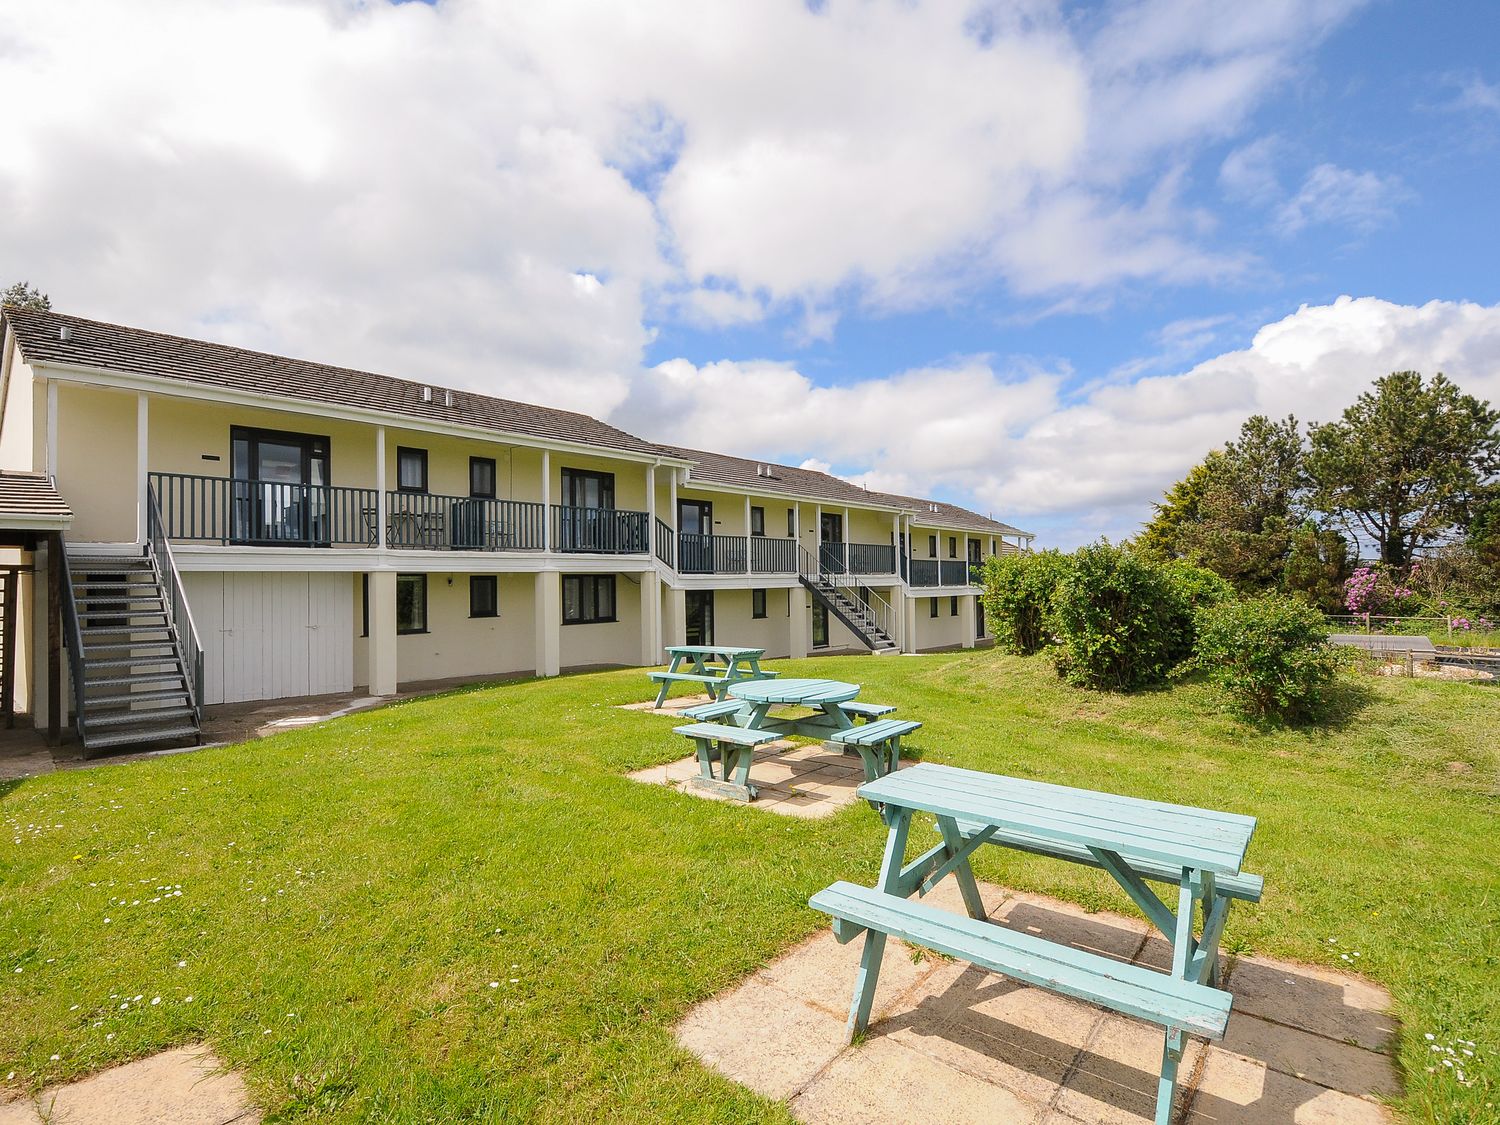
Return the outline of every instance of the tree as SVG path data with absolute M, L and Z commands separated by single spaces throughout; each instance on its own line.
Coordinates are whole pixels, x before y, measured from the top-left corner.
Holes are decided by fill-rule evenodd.
M 1157 514 L 1136 542 L 1139 550 L 1153 558 L 1185 560 L 1212 570 L 1244 592 L 1279 588 L 1292 543 L 1292 532 L 1306 519 L 1306 482 L 1303 467 L 1303 443 L 1295 417 L 1277 421 L 1258 415 L 1245 420 L 1237 439 L 1208 455 L 1156 505 Z
M 10 286 L 0 293 L 0 306 L 12 306 L 47 310 L 51 308 L 50 298 L 26 281 L 20 281 Z
M 1363 535 L 1375 544 L 1383 564 L 1404 570 L 1417 548 L 1440 542 L 1467 523 L 1487 497 L 1489 483 L 1500 467 L 1500 415 L 1483 402 L 1463 392 L 1440 373 L 1427 383 L 1417 371 L 1399 371 L 1383 377 L 1344 412 L 1341 420 L 1311 427 L 1307 468 L 1314 484 L 1314 503 L 1354 536 Z
M 1344 611 L 1345 580 L 1350 576 L 1351 568 L 1347 539 L 1335 530 L 1323 528 L 1310 519 L 1292 533 L 1290 549 L 1283 572 L 1282 589 L 1289 595 L 1327 613 L 1340 613 Z

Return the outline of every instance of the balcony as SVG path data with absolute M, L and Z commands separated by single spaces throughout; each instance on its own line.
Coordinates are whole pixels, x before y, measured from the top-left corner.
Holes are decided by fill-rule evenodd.
M 678 534 L 676 556 L 678 573 L 698 575 L 782 575 L 796 573 L 796 540 L 755 536 L 709 535 L 683 532 Z M 658 556 L 671 563 L 663 554 L 659 542 Z
M 167 537 L 173 541 L 252 546 L 373 548 L 379 545 L 379 495 L 376 489 L 296 484 L 155 472 L 149 474 L 150 486 L 158 500 Z M 645 512 L 551 506 L 551 536 L 549 542 L 547 508 L 541 503 L 390 490 L 385 497 L 387 546 L 394 549 L 480 551 L 556 551 L 644 555 L 648 550 L 648 517 Z
M 961 587 L 978 583 L 971 580 L 971 569 L 968 560 L 956 559 L 952 560 L 912 559 L 908 565 L 908 585 L 916 588 Z
M 897 573 L 897 558 L 895 546 L 887 544 L 874 544 L 826 541 L 820 545 L 819 560 L 823 573 L 858 575 L 891 575 Z

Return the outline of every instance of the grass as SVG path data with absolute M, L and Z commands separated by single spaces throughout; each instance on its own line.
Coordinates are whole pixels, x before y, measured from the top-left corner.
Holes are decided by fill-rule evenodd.
M 649 696 L 643 674 L 631 671 L 514 684 L 408 702 L 241 746 L 26 780 L 0 795 L 5 860 L 0 870 L 0 1075 L 34 1088 L 199 1038 L 247 1073 L 270 1121 L 630 1120 L 787 1121 L 786 1110 L 714 1075 L 674 1045 L 671 1028 L 684 1012 L 827 923 L 805 907 L 808 896 L 837 878 L 872 879 L 884 833 L 863 804 L 822 822 L 803 822 L 628 782 L 622 773 L 684 755 L 668 720 L 612 707 Z M 862 681 L 866 695 L 927 723 L 915 745 L 928 760 L 1252 813 L 1261 818 L 1249 865 L 1268 880 L 1264 904 L 1232 911 L 1227 946 L 1342 967 L 1337 951 L 1361 951 L 1360 968 L 1391 989 L 1401 1018 L 1407 1119 L 1452 1123 L 1496 1120 L 1500 1094 L 1500 864 L 1496 846 L 1500 689 L 1380 677 L 1350 681 L 1338 721 L 1321 731 L 1251 731 L 1217 711 L 1208 689 L 1195 683 L 1126 698 L 1082 693 L 1058 683 L 1046 663 L 988 652 L 907 659 L 832 658 L 777 667 Z M 1101 873 L 988 848 L 977 864 L 979 876 L 1100 908 L 1131 909 Z M 1427 1034 L 1478 1044 L 1467 1088 L 1443 1068 L 1429 1074 Z

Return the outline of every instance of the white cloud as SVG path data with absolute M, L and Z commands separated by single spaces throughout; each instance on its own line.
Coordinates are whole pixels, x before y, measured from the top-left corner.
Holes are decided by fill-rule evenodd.
M 1266 136 L 1235 149 L 1223 161 L 1219 174 L 1219 183 L 1229 198 L 1260 205 L 1265 205 L 1282 197 L 1283 191 L 1275 166 L 1281 143 L 1278 137 Z
M 1485 81 L 1481 76 L 1475 74 L 1467 77 L 1461 81 L 1459 93 L 1453 104 L 1454 108 L 1500 113 L 1500 84 L 1493 84 Z
M 1310 171 L 1297 194 L 1278 208 L 1275 225 L 1282 234 L 1292 235 L 1313 224 L 1333 224 L 1346 226 L 1361 232 L 1366 232 L 1392 219 L 1397 204 L 1410 196 L 1399 177 L 1382 175 L 1369 171 L 1357 172 L 1324 162 Z
M 833 388 L 817 388 L 790 364 L 765 362 L 695 365 L 679 360 L 659 366 L 652 381 L 637 389 L 624 417 L 649 436 L 692 444 L 712 432 L 715 446 L 749 456 L 774 457 L 837 473 L 871 489 L 946 495 L 1021 526 L 1038 526 L 1045 542 L 1068 546 L 1106 534 L 1116 538 L 1135 532 L 1156 499 L 1210 449 L 1233 437 L 1246 416 L 1295 414 L 1303 423 L 1336 418 L 1374 379 L 1393 370 L 1443 371 L 1469 392 L 1500 403 L 1500 306 L 1436 301 L 1418 307 L 1346 296 L 1329 305 L 1307 306 L 1257 331 L 1247 347 L 1219 354 L 1184 370 L 1064 396 L 1065 373 L 1013 363 L 1003 373 L 983 357 Z M 1163 338 L 1204 341 L 1221 327 L 1216 318 L 1179 324 Z M 727 426 L 723 406 L 753 387 L 755 411 L 737 413 Z

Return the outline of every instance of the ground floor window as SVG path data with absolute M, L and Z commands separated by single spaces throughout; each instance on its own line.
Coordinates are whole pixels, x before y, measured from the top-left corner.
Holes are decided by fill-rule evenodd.
M 498 616 L 498 581 L 496 575 L 471 575 L 470 580 L 470 616 L 476 618 L 489 618 Z
M 981 637 L 986 636 L 986 626 L 985 621 L 984 606 L 982 600 L 976 599 L 976 636 Z
M 829 620 L 827 608 L 819 602 L 813 605 L 812 622 L 812 643 L 815 648 L 829 647 Z
M 563 624 L 603 623 L 617 621 L 615 605 L 616 580 L 614 575 L 568 575 L 563 577 Z
M 701 590 L 685 592 L 685 643 L 692 645 L 710 645 L 714 643 L 714 592 Z
M 956 595 L 950 598 L 950 616 L 958 616 L 959 612 L 959 599 Z
M 929 614 L 930 618 L 935 618 L 939 617 L 939 606 L 937 598 L 929 598 Z
M 398 634 L 427 633 L 427 576 L 423 574 L 398 574 L 396 581 L 396 621 Z
M 752 617 L 758 619 L 767 617 L 767 591 L 763 589 L 752 589 Z

